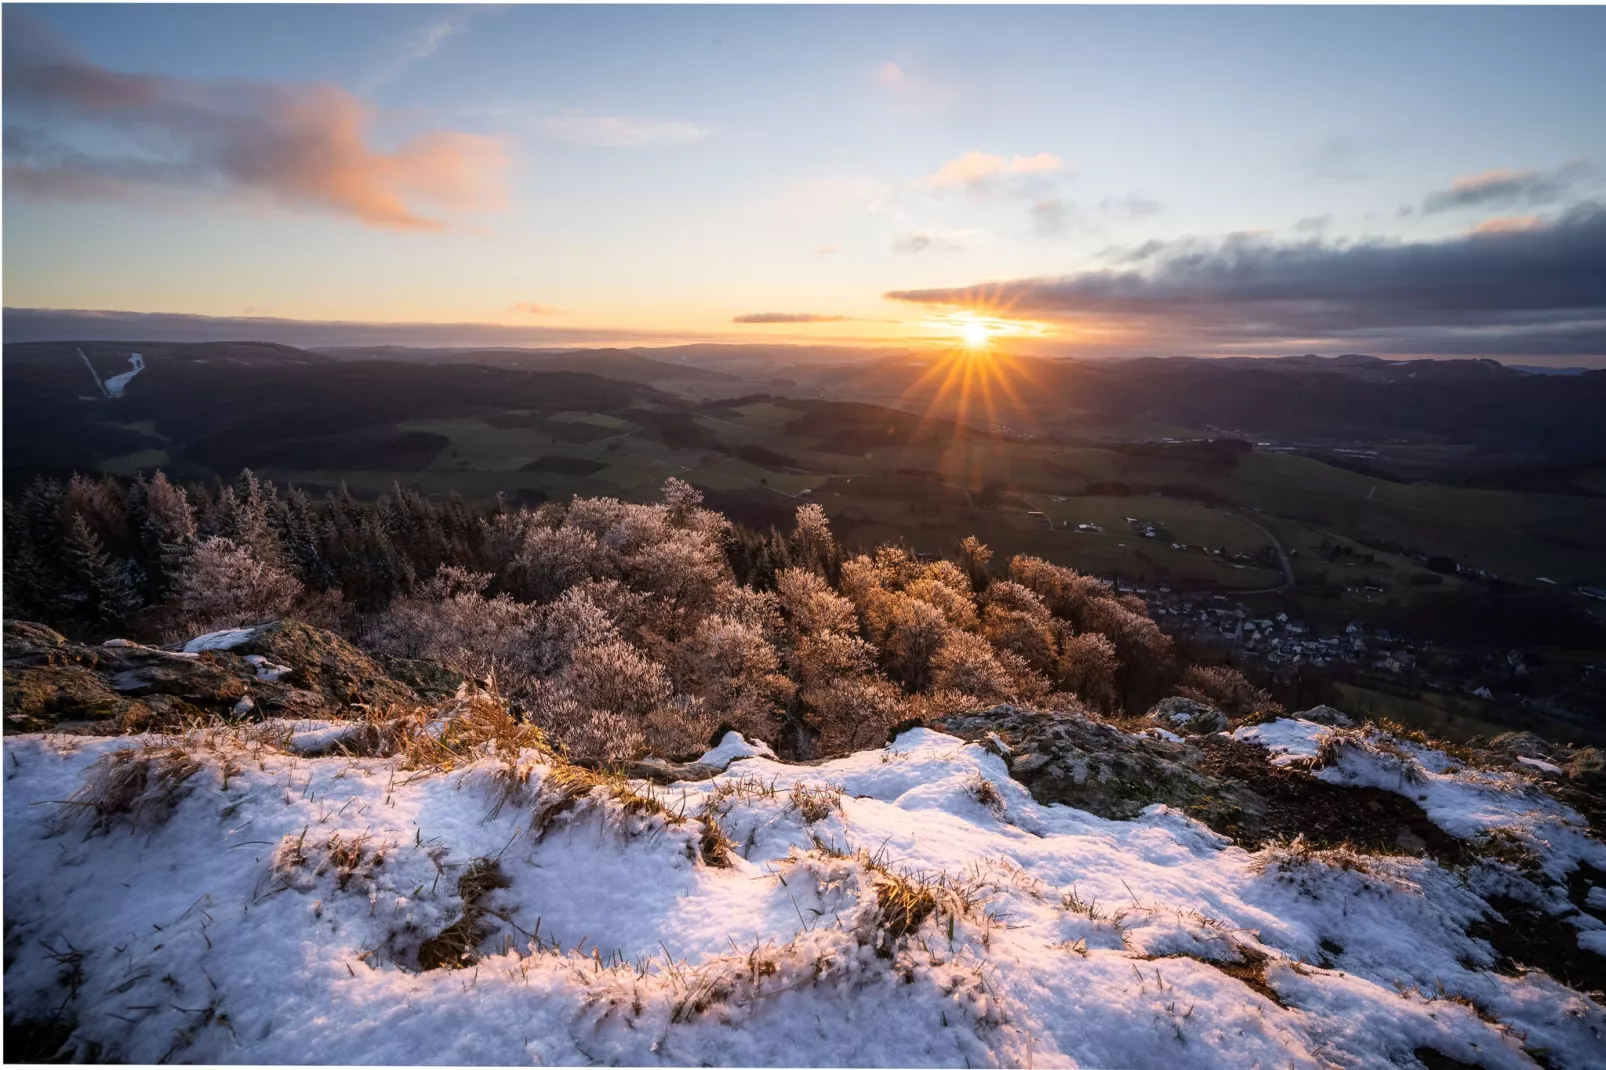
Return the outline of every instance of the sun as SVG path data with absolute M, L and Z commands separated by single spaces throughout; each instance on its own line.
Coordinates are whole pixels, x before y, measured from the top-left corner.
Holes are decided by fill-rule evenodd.
M 960 328 L 960 337 L 966 347 L 973 350 L 985 349 L 989 345 L 991 334 L 988 325 L 982 322 L 966 322 Z

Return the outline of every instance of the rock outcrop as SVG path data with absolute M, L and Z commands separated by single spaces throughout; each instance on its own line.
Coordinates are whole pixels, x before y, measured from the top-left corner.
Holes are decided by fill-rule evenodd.
M 1039 803 L 1061 803 L 1113 819 L 1129 819 L 1156 802 L 1176 807 L 1247 848 L 1301 836 L 1316 847 L 1350 844 L 1368 849 L 1430 855 L 1447 861 L 1461 857 L 1464 847 L 1433 824 L 1416 803 L 1394 792 L 1330 784 L 1301 771 L 1269 764 L 1262 748 L 1213 734 L 1175 742 L 1127 731 L 1082 712 L 1036 712 L 1002 704 L 991 709 L 952 715 L 929 726 L 996 750 Z M 1179 700 L 1213 713 L 1211 706 Z
M 6 732 L 47 730 L 102 734 L 170 728 L 214 717 L 243 720 L 271 717 L 334 719 L 352 716 L 359 705 L 417 704 L 419 693 L 390 675 L 371 658 L 332 633 L 286 619 L 243 631 L 222 647 L 185 652 L 114 639 L 100 646 L 72 642 L 50 628 L 29 622 L 7 621 L 4 627 L 4 728 Z
M 1148 712 L 1147 719 L 1159 727 L 1172 732 L 1187 735 L 1204 735 L 1224 731 L 1229 727 L 1229 719 L 1223 711 L 1200 701 L 1184 697 L 1170 697 L 1160 701 Z

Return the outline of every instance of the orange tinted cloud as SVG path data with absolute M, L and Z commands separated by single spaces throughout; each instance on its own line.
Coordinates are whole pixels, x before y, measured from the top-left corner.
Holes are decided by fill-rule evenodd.
M 15 42 L 17 23 L 9 22 L 4 79 L 8 126 L 7 185 L 23 195 L 109 200 L 156 188 L 199 185 L 237 196 L 266 197 L 290 206 L 328 211 L 379 227 L 436 231 L 448 225 L 439 214 L 485 210 L 502 205 L 503 152 L 499 141 L 462 132 L 430 132 L 407 139 L 389 153 L 372 148 L 366 137 L 372 111 L 348 91 L 332 85 L 241 83 L 122 73 L 91 64 L 26 31 Z M 135 142 L 146 149 L 137 156 L 70 148 L 50 132 L 68 124 L 111 146 Z M 12 126 L 27 132 L 11 138 Z
M 1524 231 L 1534 229 L 1540 225 L 1540 219 L 1532 216 L 1522 216 L 1518 217 L 1502 217 L 1485 220 L 1472 229 L 1471 233 L 1477 235 L 1500 234 Z
M 1053 172 L 1063 169 L 1062 161 L 1055 155 L 1044 152 L 1029 157 L 1017 155 L 1009 158 L 973 151 L 949 161 L 926 181 L 932 188 L 949 188 L 973 185 L 999 175 Z

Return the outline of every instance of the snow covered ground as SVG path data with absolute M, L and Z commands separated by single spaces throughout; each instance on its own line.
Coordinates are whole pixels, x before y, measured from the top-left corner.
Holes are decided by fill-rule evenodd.
M 145 369 L 144 357 L 138 353 L 131 353 L 129 357 L 130 370 L 105 380 L 104 389 L 108 397 L 122 397 L 129 382 Z
M 1178 811 L 1155 805 L 1129 823 L 1035 802 L 993 753 L 931 730 L 911 729 L 885 748 L 813 766 L 791 766 L 730 737 L 706 759 L 727 769 L 711 780 L 663 786 L 590 780 L 535 751 L 477 759 L 447 772 L 405 771 L 395 759 L 295 756 L 288 739 L 331 727 L 275 725 L 186 739 L 7 736 L 3 766 L 7 1013 L 40 1020 L 63 1008 L 78 1056 L 131 1061 L 962 1066 L 1408 1067 L 1428 1049 L 1473 1066 L 1534 1067 L 1526 1047 L 1557 1068 L 1606 1066 L 1606 1012 L 1538 971 L 1512 977 L 1489 971 L 1496 955 L 1466 929 L 1489 910 L 1469 876 L 1427 860 L 1281 847 L 1245 852 Z M 127 812 L 99 822 L 79 790 L 141 765 L 145 778 Z M 1281 744 L 1304 731 L 1282 727 L 1260 735 Z

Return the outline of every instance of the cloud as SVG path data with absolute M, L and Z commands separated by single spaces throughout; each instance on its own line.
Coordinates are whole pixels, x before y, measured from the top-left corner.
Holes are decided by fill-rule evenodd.
M 732 322 L 742 324 L 803 324 L 853 321 L 855 318 L 839 315 L 799 313 L 765 312 L 745 314 L 733 317 Z
M 616 116 L 572 114 L 541 119 L 538 125 L 541 132 L 550 139 L 592 146 L 634 149 L 644 149 L 686 144 L 702 140 L 712 135 L 714 129 L 701 123 L 684 120 L 654 120 Z
M 1548 223 L 1470 234 L 1435 242 L 1364 241 L 1339 245 L 1314 239 L 1282 244 L 1262 235 L 1237 235 L 1215 242 L 1148 243 L 1136 267 L 961 287 L 891 291 L 889 299 L 932 306 L 1008 308 L 1011 314 L 1097 325 L 1194 346 L 1230 346 L 1264 342 L 1325 340 L 1452 352 L 1563 352 L 1606 355 L 1606 204 L 1583 204 Z
M 840 244 L 836 243 L 827 243 L 817 246 L 813 251 L 818 255 L 831 255 L 840 253 L 844 251 L 844 247 Z
M 1351 182 L 1368 177 L 1359 164 L 1360 150 L 1354 139 L 1344 136 L 1328 137 L 1315 145 L 1308 153 L 1302 169 L 1308 178 L 1324 181 Z
M 890 191 L 886 185 L 866 175 L 840 175 L 797 180 L 788 184 L 771 202 L 774 208 L 791 216 L 801 215 L 812 220 L 831 220 L 865 211 L 876 212 L 885 207 Z
M 534 315 L 559 314 L 561 310 L 532 302 L 517 302 L 510 309 L 515 312 Z
M 1072 208 L 1065 200 L 1055 197 L 1050 197 L 1035 201 L 1030 208 L 1030 215 L 1034 231 L 1037 235 L 1045 237 L 1055 236 L 1063 232 Z
M 398 42 L 393 54 L 365 81 L 370 92 L 400 79 L 410 68 L 434 56 L 450 38 L 461 35 L 467 30 L 473 10 L 464 8 L 444 17 L 418 26 Z
M 618 346 L 671 345 L 721 341 L 748 346 L 755 338 L 800 339 L 781 325 L 768 335 L 748 327 L 720 331 L 480 323 L 321 321 L 259 316 L 219 317 L 186 314 L 22 308 L 4 308 L 3 331 L 7 343 L 45 341 L 112 341 L 211 342 L 248 339 L 308 348 L 392 345 L 438 348 L 537 347 L 567 351 L 579 346 Z M 833 336 L 833 345 L 886 346 L 886 338 Z M 865 349 L 866 358 L 878 351 Z
M 1127 221 L 1136 221 L 1152 217 L 1163 211 L 1163 206 L 1157 200 L 1139 195 L 1129 195 L 1122 197 L 1107 197 L 1100 201 L 1100 211 L 1109 218 Z
M 873 66 L 869 76 L 895 110 L 923 114 L 931 114 L 944 110 L 958 98 L 953 86 L 891 60 L 887 60 Z
M 922 231 L 918 231 L 895 237 L 890 246 L 891 252 L 912 254 L 930 251 L 959 251 L 964 247 L 959 239 L 972 232 L 957 232 L 953 234 L 942 234 Z
M 877 83 L 887 90 L 895 93 L 908 91 L 912 86 L 909 77 L 900 65 L 895 62 L 889 60 L 877 65 L 874 71 L 874 77 Z
M 331 85 L 216 81 L 118 72 L 89 63 L 52 41 L 25 18 L 6 18 L 4 89 L 6 100 L 5 176 L 8 192 L 39 198 L 119 199 L 159 190 L 200 187 L 234 197 L 264 198 L 288 206 L 326 211 L 378 227 L 435 231 L 446 226 L 436 213 L 484 210 L 501 205 L 504 159 L 499 141 L 456 132 L 432 132 L 410 137 L 389 153 L 373 149 L 365 138 L 372 112 L 349 92 Z M 92 153 L 77 147 L 90 138 L 122 148 Z
M 996 176 L 1055 172 L 1063 169 L 1062 161 L 1055 155 L 1045 152 L 1030 157 L 1017 155 L 1007 158 L 1002 156 L 972 151 L 949 161 L 927 179 L 927 185 L 936 189 L 977 186 Z
M 1296 233 L 1318 235 L 1326 231 L 1333 218 L 1330 213 L 1316 216 L 1304 217 L 1294 223 L 1292 228 Z
M 1530 170 L 1517 172 L 1498 170 L 1455 179 L 1449 188 L 1430 192 L 1423 201 L 1422 212 L 1428 214 L 1477 207 L 1541 206 L 1557 202 L 1588 172 L 1587 165 L 1582 161 L 1573 161 L 1549 171 Z

